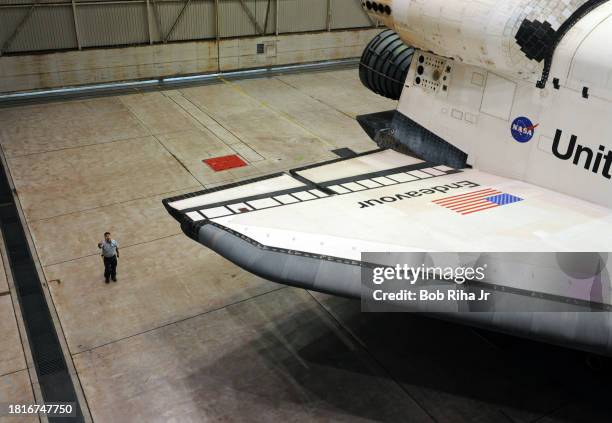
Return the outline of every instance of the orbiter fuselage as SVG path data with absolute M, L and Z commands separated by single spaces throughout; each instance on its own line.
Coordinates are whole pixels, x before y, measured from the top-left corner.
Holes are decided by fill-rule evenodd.
M 612 207 L 612 53 L 609 45 L 612 35 L 612 3 L 600 0 L 545 1 L 533 0 L 485 1 L 457 0 L 383 0 L 362 2 L 368 13 L 395 31 L 404 42 L 415 50 L 398 107 L 399 112 L 467 155 L 467 164 L 484 171 L 528 182 L 608 207 Z

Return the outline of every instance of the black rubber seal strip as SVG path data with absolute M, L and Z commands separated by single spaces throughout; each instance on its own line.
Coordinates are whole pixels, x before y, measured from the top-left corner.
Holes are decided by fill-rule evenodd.
M 356 182 L 368 179 L 382 177 L 399 173 L 402 173 L 430 168 L 437 165 L 427 162 L 423 162 L 391 169 L 383 170 L 360 175 L 352 176 L 340 179 L 324 182 L 323 186 L 327 187 L 337 185 L 353 182 Z M 436 175 L 430 175 L 433 177 Z
M 370 155 L 381 152 L 388 149 L 377 149 L 368 151 L 357 154 L 355 156 L 347 158 L 338 158 L 316 163 L 291 170 L 290 172 L 299 172 L 311 169 L 341 162 L 353 159 Z
M 199 210 L 203 207 L 196 208 L 193 210 L 177 210 L 168 204 L 175 202 L 203 195 L 225 190 L 271 179 L 285 175 L 286 173 L 280 172 L 273 174 L 259 177 L 208 189 L 164 199 L 162 202 L 169 214 L 180 222 L 185 212 L 190 211 Z M 296 175 L 298 172 L 326 165 L 340 162 L 377 153 L 385 149 L 377 149 L 361 153 L 349 158 L 339 158 L 302 167 L 290 170 L 288 174 L 305 183 L 310 182 L 311 189 L 319 189 L 329 194 L 331 193 L 325 188 Z M 247 197 L 252 201 L 254 198 Z M 227 205 L 227 202 L 222 203 Z
M 180 210 L 181 214 L 197 211 L 203 211 L 206 209 L 210 209 L 219 207 L 235 205 L 236 204 L 259 200 L 277 196 L 294 194 L 300 192 L 306 192 L 310 190 L 317 189 L 317 187 L 310 185 L 289 189 L 271 192 L 228 200 L 185 209 Z M 255 182 L 251 180 L 250 182 Z
M 549 78 L 553 60 L 556 49 L 566 35 L 575 25 L 579 21 L 594 9 L 607 2 L 609 0 L 589 0 L 576 9 L 565 22 L 564 21 L 556 32 L 556 39 L 546 56 L 541 79 L 537 82 L 536 87 L 544 89 Z
M 173 210 L 172 215 L 175 219 L 180 220 L 186 213 L 203 211 L 203 210 L 243 203 L 284 195 L 288 195 L 300 192 L 306 192 L 310 190 L 319 190 L 329 195 L 339 195 L 334 191 L 329 188 L 329 187 L 346 183 L 356 182 L 367 179 L 381 177 L 398 173 L 413 171 L 429 168 L 436 165 L 424 162 L 391 169 L 387 169 L 360 175 L 355 175 L 345 178 L 320 183 L 316 183 L 298 174 L 293 170 L 289 172 L 291 176 L 304 184 L 306 186 L 264 193 L 256 195 L 237 198 L 179 210 L 166 206 L 167 209 Z M 248 180 L 239 183 L 216 188 L 208 192 L 202 191 L 198 193 L 189 194 L 171 199 L 163 200 L 165 205 L 171 202 L 193 197 L 221 190 L 257 182 L 271 178 L 259 178 Z M 277 174 L 271 177 L 275 177 L 280 176 Z M 364 186 L 365 190 L 370 187 Z

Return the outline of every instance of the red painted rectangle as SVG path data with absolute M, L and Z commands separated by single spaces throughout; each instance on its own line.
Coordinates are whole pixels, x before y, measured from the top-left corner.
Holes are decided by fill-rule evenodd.
M 204 160 L 202 161 L 206 164 L 216 172 L 247 166 L 247 163 L 241 159 L 238 155 L 229 155 L 227 156 L 217 157 Z

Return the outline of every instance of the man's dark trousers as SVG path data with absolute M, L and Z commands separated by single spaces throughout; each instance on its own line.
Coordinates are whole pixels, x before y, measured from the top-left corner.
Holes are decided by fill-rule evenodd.
M 115 256 L 111 257 L 104 257 L 104 263 L 105 271 L 104 275 L 106 280 L 110 278 L 115 279 L 116 277 L 117 258 L 118 257 Z

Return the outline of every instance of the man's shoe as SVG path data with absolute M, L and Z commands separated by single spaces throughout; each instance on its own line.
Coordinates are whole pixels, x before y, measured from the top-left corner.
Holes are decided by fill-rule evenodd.
M 108 284 L 109 282 L 109 278 L 105 278 L 105 283 Z
M 117 278 L 116 277 L 112 277 L 113 282 L 117 282 Z

